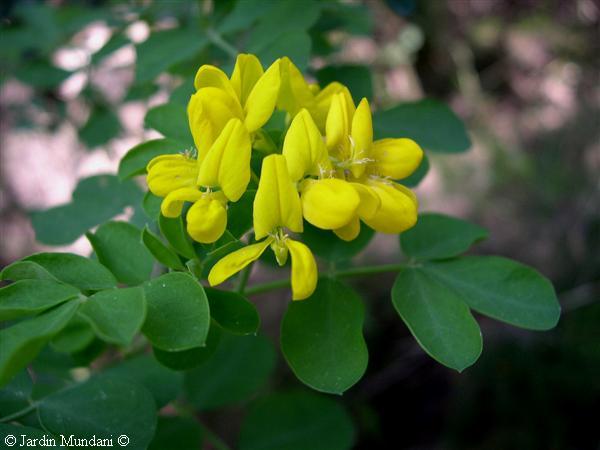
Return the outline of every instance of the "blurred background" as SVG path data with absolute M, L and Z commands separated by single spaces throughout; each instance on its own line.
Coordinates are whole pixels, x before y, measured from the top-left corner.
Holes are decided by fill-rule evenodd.
M 342 80 L 371 99 L 376 111 L 428 96 L 446 102 L 465 122 L 473 144 L 470 151 L 458 154 L 428 153 L 430 169 L 416 189 L 423 211 L 438 211 L 474 221 L 490 230 L 490 239 L 476 247 L 474 253 L 503 255 L 533 266 L 554 282 L 564 313 L 556 330 L 542 333 L 524 331 L 478 316 L 486 344 L 480 361 L 460 375 L 440 365 L 423 353 L 394 312 L 388 297 L 394 275 L 366 279 L 357 285 L 368 307 L 366 334 L 371 359 L 366 377 L 343 397 L 359 430 L 356 448 L 591 449 L 599 446 L 600 365 L 600 3 L 594 0 L 368 0 L 322 2 L 321 14 L 306 26 L 309 48 L 294 48 L 311 78 L 321 81 L 339 78 L 337 68 L 344 67 Z M 92 250 L 84 237 L 60 235 L 59 221 L 70 217 L 73 191 L 83 177 L 116 173 L 120 158 L 136 144 L 162 135 L 151 128 L 146 111 L 175 97 L 188 101 L 189 81 L 201 63 L 220 61 L 228 69 L 233 63 L 223 51 L 201 49 L 189 37 L 173 34 L 231 11 L 234 1 L 4 1 L 0 4 L 0 267 L 38 250 L 67 251 L 88 255 Z M 266 332 L 276 338 L 285 303 L 276 295 L 257 297 Z M 360 257 L 365 262 L 397 259 L 397 244 L 390 246 L 390 237 L 377 236 Z M 239 410 L 208 418 L 232 443 Z M 135 214 L 130 203 L 122 202 L 118 216 L 128 218 Z M 282 366 L 277 383 L 289 382 L 293 376 Z M 166 62 L 156 48 L 176 57 Z M 95 193 L 81 188 L 80 200 Z M 108 209 L 102 221 L 116 215 Z

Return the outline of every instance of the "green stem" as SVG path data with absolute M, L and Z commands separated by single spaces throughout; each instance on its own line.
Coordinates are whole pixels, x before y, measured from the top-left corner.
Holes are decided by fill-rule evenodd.
M 406 263 L 391 263 L 393 264 L 388 264 L 372 266 L 360 267 L 352 268 L 338 271 L 334 274 L 339 277 L 347 277 L 360 276 L 381 273 L 389 272 L 398 271 L 406 267 Z
M 214 29 L 210 27 L 206 29 L 206 36 L 213 44 L 221 49 L 230 56 L 234 59 L 236 58 L 239 52 L 235 47 L 223 39 L 219 32 Z
M 231 450 L 231 448 L 218 436 L 203 424 L 202 424 L 206 440 L 211 443 L 213 447 L 217 450 Z
M 359 267 L 336 271 L 331 274 L 334 277 L 350 277 L 361 276 L 380 273 L 398 271 L 407 266 L 405 263 L 395 263 L 393 264 L 388 264 L 372 266 Z M 245 290 L 245 295 L 253 295 L 287 287 L 290 286 L 290 279 L 282 279 L 254 285 Z
M 245 295 L 253 295 L 262 293 L 278 289 L 284 288 L 290 286 L 290 279 L 280 279 L 282 280 L 277 280 L 269 282 L 257 284 L 246 289 L 245 291 Z
M 14 413 L 1 418 L 0 419 L 0 423 L 9 422 L 23 416 L 36 409 L 39 403 L 38 402 L 34 402 L 28 406 Z
M 236 289 L 238 293 L 243 295 L 252 270 L 253 264 L 251 263 L 243 269 L 240 276 L 239 283 Z

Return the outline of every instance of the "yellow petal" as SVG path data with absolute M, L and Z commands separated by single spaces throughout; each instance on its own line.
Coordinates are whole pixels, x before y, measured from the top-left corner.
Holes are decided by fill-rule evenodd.
M 325 134 L 327 115 L 331 105 L 332 99 L 334 95 L 348 88 L 338 82 L 332 82 L 326 86 L 316 94 L 309 110 L 315 122 L 321 133 Z
M 264 158 L 258 188 L 254 202 L 253 215 L 254 228 L 256 239 L 260 239 L 272 232 L 278 227 L 286 227 L 292 231 L 299 232 L 303 231 L 302 208 L 297 190 L 288 173 L 285 159 L 282 155 L 274 154 Z
M 326 140 L 327 148 L 339 154 L 342 159 L 350 158 L 350 154 L 345 154 L 350 145 L 349 139 L 351 128 L 351 124 L 355 109 L 353 101 L 348 90 L 346 88 L 333 96 L 326 122 Z
M 317 284 L 318 274 L 316 262 L 312 253 L 308 247 L 304 244 L 287 238 L 285 242 L 289 250 L 291 258 L 291 276 L 292 296 L 293 300 L 303 300 L 313 294 Z
M 370 155 L 374 162 L 370 164 L 370 170 L 381 176 L 389 177 L 395 179 L 401 179 L 410 176 L 419 166 L 423 157 L 423 152 L 419 145 L 413 140 L 406 138 L 397 139 L 389 138 L 375 141 L 371 147 Z
M 280 85 L 280 75 L 279 60 L 276 60 L 259 79 L 254 86 L 249 94 L 246 102 L 244 106 L 245 118 L 245 124 L 249 132 L 255 131 L 263 126 L 270 118 L 274 110 L 278 97 Z
M 210 285 L 213 286 L 220 284 L 241 270 L 249 264 L 259 258 L 273 240 L 271 237 L 261 242 L 247 246 L 243 248 L 228 254 L 216 263 L 212 268 L 209 274 L 208 279 Z
M 221 89 L 211 87 L 207 87 L 198 91 L 192 96 L 188 105 L 188 117 L 190 128 L 198 153 L 198 160 L 202 161 L 207 152 L 226 125 L 233 118 L 243 119 L 243 113 L 239 102 L 235 96 Z
M 217 88 L 225 91 L 230 95 L 236 96 L 234 88 L 227 76 L 222 70 L 214 66 L 206 64 L 200 67 L 195 76 L 194 85 L 196 90 L 203 88 L 210 87 Z
M 287 56 L 280 59 L 280 69 L 281 83 L 277 103 L 277 108 L 287 111 L 292 118 L 303 108 L 307 107 L 312 104 L 314 96 L 300 71 L 291 61 Z
M 359 216 L 355 216 L 349 223 L 342 227 L 337 229 L 333 230 L 336 235 L 341 239 L 345 241 L 351 241 L 355 239 L 359 235 L 360 231 L 360 221 L 358 217 Z
M 351 166 L 351 170 L 354 177 L 358 178 L 363 175 L 366 166 L 365 161 L 369 156 L 369 150 L 373 141 L 373 129 L 371 112 L 369 104 L 366 98 L 363 98 L 359 104 L 354 114 L 352 121 L 352 131 L 351 129 L 352 144 L 351 161 L 358 163 Z
M 360 183 L 351 183 L 352 187 L 356 190 L 360 198 L 360 203 L 358 208 L 357 213 L 360 218 L 372 218 L 376 214 L 380 207 L 381 201 L 379 197 L 370 187 Z
M 217 199 L 209 195 L 204 195 L 192 205 L 187 214 L 187 230 L 189 235 L 196 241 L 202 243 L 212 243 L 219 239 L 225 231 L 227 222 L 227 215 L 226 210 L 222 202 Z
M 256 56 L 251 54 L 239 54 L 237 57 L 236 62 L 231 79 L 231 83 L 243 108 L 252 89 L 264 72 L 262 65 Z
M 171 218 L 178 217 L 181 213 L 183 208 L 184 202 L 188 201 L 190 202 L 194 202 L 201 198 L 203 194 L 198 188 L 181 188 L 169 193 L 164 199 L 161 204 L 161 212 L 163 216 Z
M 198 152 L 198 161 L 201 161 L 214 141 L 215 137 L 213 127 L 209 119 L 209 116 L 204 112 L 200 95 L 195 94 L 190 97 L 187 109 L 188 122 L 191 133 L 193 137 L 194 143 Z
M 349 182 L 339 179 L 329 178 L 320 180 L 305 180 L 301 185 L 302 199 L 302 208 L 305 219 L 312 224 L 320 228 L 333 230 L 341 227 L 347 224 L 356 214 L 360 203 L 360 199 L 359 195 Z
M 221 133 L 208 152 L 201 165 L 198 177 L 198 184 L 202 186 L 211 187 L 219 186 L 227 198 L 232 201 L 237 201 L 244 192 L 250 180 L 250 168 L 251 146 L 250 137 L 246 128 L 239 119 L 231 119 Z
M 412 227 L 417 221 L 417 210 L 418 206 L 415 195 L 408 189 L 396 183 L 387 183 L 374 181 L 369 183 L 374 192 L 379 196 L 381 202 L 381 206 L 375 215 L 371 218 L 363 218 L 363 221 L 372 228 L 381 232 L 395 234 L 406 230 Z
M 150 190 L 154 195 L 164 197 L 171 192 L 180 188 L 196 186 L 196 180 L 198 172 L 198 167 L 196 161 L 180 154 L 174 155 L 162 155 L 151 160 L 147 167 L 148 168 L 147 183 Z
M 292 181 L 298 181 L 307 174 L 319 175 L 319 162 L 323 166 L 323 170 L 327 169 L 329 164 L 326 148 L 320 133 L 312 118 L 306 109 L 302 109 L 293 120 L 286 134 L 283 146 L 283 154 L 286 159 L 288 170 Z

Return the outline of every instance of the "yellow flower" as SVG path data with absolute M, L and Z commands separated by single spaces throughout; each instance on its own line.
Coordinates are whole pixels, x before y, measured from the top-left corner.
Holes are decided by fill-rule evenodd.
M 360 204 L 354 216 L 342 226 L 333 231 L 343 240 L 353 240 L 360 232 L 360 219 L 375 230 L 386 233 L 400 233 L 416 224 L 418 203 L 412 191 L 392 180 L 405 178 L 415 171 L 422 159 L 423 153 L 420 147 L 411 139 L 386 139 L 373 141 L 372 117 L 368 101 L 363 98 L 357 109 L 349 93 L 341 92 L 334 95 L 327 118 L 326 129 L 326 144 L 337 176 L 350 182 L 360 198 Z
M 360 203 L 360 197 L 352 187 L 344 180 L 333 178 L 334 172 L 322 136 L 308 111 L 304 108 L 294 118 L 285 137 L 282 151 L 292 181 L 299 182 L 299 190 L 301 194 L 302 209 L 305 220 L 322 229 L 335 229 L 347 224 L 356 213 Z M 311 177 L 303 179 L 307 175 Z
M 193 239 L 201 243 L 212 243 L 219 239 L 226 229 L 227 219 L 226 207 L 228 201 L 237 201 L 245 191 L 250 178 L 250 163 L 251 149 L 250 138 L 246 129 L 239 119 L 234 118 L 229 121 L 207 152 L 202 165 L 187 155 L 162 155 L 153 159 L 147 166 L 147 181 L 150 191 L 158 196 L 165 197 L 161 205 L 161 213 L 166 217 L 178 217 L 181 213 L 184 202 L 195 202 L 186 215 L 188 232 Z
M 181 214 L 184 201 L 195 202 L 187 214 L 188 232 L 193 239 L 202 243 L 212 243 L 221 237 L 227 226 L 227 201 L 237 202 L 246 189 L 251 177 L 250 161 L 253 135 L 271 116 L 278 98 L 280 70 L 278 60 L 265 72 L 255 55 L 240 54 L 237 59 L 231 80 L 219 69 L 210 65 L 203 65 L 197 72 L 194 83 L 197 91 L 191 98 L 188 107 L 188 120 L 197 150 L 197 158 L 193 159 L 186 155 L 162 155 L 152 160 L 147 167 L 149 188 L 154 194 L 165 198 L 161 206 L 161 213 L 167 217 L 176 217 Z
M 256 56 L 249 54 L 239 54 L 230 80 L 221 69 L 211 65 L 202 65 L 196 74 L 194 84 L 197 92 L 192 96 L 188 105 L 188 116 L 190 127 L 198 153 L 198 161 L 202 162 L 208 150 L 230 119 L 236 118 L 243 122 L 247 132 L 251 135 L 264 125 L 272 115 L 279 94 L 280 82 L 280 73 L 279 60 L 277 60 L 265 71 Z
M 325 133 L 325 125 L 327 116 L 330 106 L 334 94 L 348 90 L 345 86 L 338 82 L 332 82 L 322 89 L 316 84 L 308 84 L 299 69 L 293 64 L 289 58 L 283 57 L 280 61 L 281 84 L 279 95 L 277 102 L 277 107 L 287 112 L 292 119 L 303 109 L 307 109 L 321 132 Z
M 211 286 L 218 285 L 260 257 L 269 245 L 274 252 L 279 265 L 285 265 L 289 253 L 291 257 L 291 280 L 293 300 L 307 299 L 314 291 L 317 283 L 317 268 L 315 260 L 310 250 L 305 244 L 293 240 L 284 232 L 284 228 L 297 232 L 302 232 L 303 228 L 301 203 L 295 185 L 289 175 L 285 159 L 282 155 L 268 155 L 263 161 L 260 181 L 254 202 L 253 217 L 256 240 L 266 238 L 262 241 L 245 247 L 227 255 L 216 263 L 210 271 L 208 279 Z

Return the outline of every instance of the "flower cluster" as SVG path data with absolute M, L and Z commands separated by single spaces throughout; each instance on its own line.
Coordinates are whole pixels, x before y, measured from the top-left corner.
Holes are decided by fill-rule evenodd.
M 302 233 L 304 220 L 319 228 L 333 231 L 341 240 L 350 241 L 358 236 L 362 222 L 378 232 L 399 233 L 413 226 L 417 219 L 417 201 L 412 191 L 394 181 L 410 176 L 420 164 L 423 154 L 421 148 L 411 139 L 391 139 L 373 140 L 372 116 L 368 100 L 363 98 L 356 107 L 348 89 L 336 81 L 321 89 L 316 85 L 307 83 L 296 66 L 287 58 L 278 59 L 265 71 L 255 55 L 240 54 L 230 78 L 215 66 L 203 65 L 195 76 L 196 93 L 192 95 L 188 107 L 189 123 L 197 154 L 160 155 L 147 165 L 149 190 L 162 198 L 161 213 L 168 218 L 181 215 L 185 202 L 193 202 L 186 215 L 188 234 L 199 243 L 212 243 L 221 237 L 227 226 L 227 205 L 240 199 L 249 184 L 252 172 L 250 162 L 252 148 L 258 148 L 264 137 L 263 127 L 277 108 L 286 112 L 289 124 L 281 150 L 273 149 L 263 160 L 253 210 L 255 243 L 227 255 L 213 266 L 208 279 L 211 286 L 221 283 L 260 257 L 267 247 L 271 247 L 279 264 L 284 266 L 290 254 L 292 263 L 291 278 L 293 300 L 303 299 L 311 295 L 317 284 L 317 266 L 310 249 L 304 244 L 291 238 L 286 232 Z

